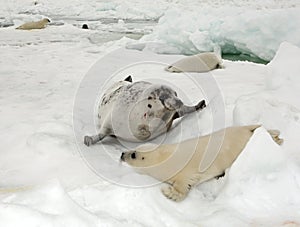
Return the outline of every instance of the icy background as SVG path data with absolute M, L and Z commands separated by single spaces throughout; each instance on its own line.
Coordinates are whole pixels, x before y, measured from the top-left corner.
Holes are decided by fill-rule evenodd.
M 0 226 L 198 226 L 300 226 L 300 155 L 299 151 L 300 119 L 300 4 L 299 0 L 237 1 L 192 1 L 153 0 L 150 5 L 141 0 L 89 1 L 76 0 L 69 2 L 54 0 L 0 0 L 0 131 L 1 139 L 0 162 Z M 225 105 L 225 126 L 260 123 L 264 126 L 257 130 L 240 156 L 229 170 L 224 178 L 207 182 L 193 189 L 185 201 L 177 203 L 165 199 L 160 192 L 160 185 L 140 188 L 126 187 L 102 179 L 89 168 L 77 150 L 83 145 L 74 137 L 73 104 L 81 82 L 91 68 L 97 73 L 96 62 L 109 53 L 120 48 L 123 54 L 112 57 L 106 69 L 117 68 L 128 56 L 132 61 L 140 56 L 162 62 L 172 62 L 182 58 L 182 54 L 190 54 L 221 48 L 224 55 L 237 55 L 241 59 L 244 55 L 270 62 L 266 65 L 242 61 L 224 61 L 225 68 L 208 73 L 191 75 L 206 88 L 210 87 L 211 78 L 218 83 Z M 206 95 L 196 89 L 184 75 L 166 73 L 160 64 L 140 64 L 119 74 L 120 78 L 130 72 L 135 79 L 162 79 L 173 84 L 181 91 L 181 95 L 190 95 L 186 100 L 194 103 L 204 96 L 213 97 L 215 90 Z M 125 169 L 117 160 L 124 147 L 112 140 L 103 145 L 99 144 L 89 149 L 89 156 L 96 166 L 105 166 L 105 170 L 120 180 L 148 178 Z M 192 117 L 182 121 L 183 138 L 187 138 L 207 133 L 212 129 L 211 109 L 207 109 L 198 115 L 201 126 L 200 130 L 194 127 Z M 20 31 L 13 28 L 24 22 L 43 18 L 48 16 L 52 22 L 46 29 L 35 31 Z M 280 148 L 269 137 L 264 128 L 275 128 L 280 130 L 285 142 Z M 111 154 L 111 164 L 106 163 L 103 147 Z M 175 142 L 178 138 L 176 128 L 170 134 Z M 91 30 L 80 29 L 83 23 L 87 23 Z M 83 126 L 82 133 L 90 132 Z M 105 73 L 102 68 L 99 77 Z

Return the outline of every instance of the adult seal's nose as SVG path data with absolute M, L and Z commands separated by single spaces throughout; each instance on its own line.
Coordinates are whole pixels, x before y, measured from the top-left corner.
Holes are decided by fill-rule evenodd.
M 123 151 L 121 155 L 121 160 L 124 161 L 125 161 L 125 156 L 124 158 L 125 154 Z

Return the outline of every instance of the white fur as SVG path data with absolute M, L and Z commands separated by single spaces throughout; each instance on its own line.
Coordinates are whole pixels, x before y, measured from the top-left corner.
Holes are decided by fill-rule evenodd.
M 158 146 L 139 146 L 136 150 L 122 153 L 121 160 L 126 162 L 135 168 L 138 172 L 149 175 L 168 184 L 162 188 L 162 192 L 166 197 L 175 201 L 181 201 L 186 197 L 190 189 L 195 185 L 218 176 L 224 173 L 226 169 L 230 167 L 234 161 L 242 151 L 255 130 L 259 125 L 232 127 L 221 130 L 206 136 L 187 140 L 177 144 L 166 144 Z M 270 130 L 269 132 L 275 142 L 281 144 L 283 140 L 279 138 L 279 131 L 275 130 Z
M 207 72 L 217 68 L 222 68 L 222 61 L 216 54 L 211 52 L 206 52 L 208 53 L 203 53 L 191 56 L 186 57 L 176 62 L 165 68 L 166 71 L 173 72 Z
M 33 22 L 29 22 L 25 23 L 22 25 L 16 28 L 16 29 L 25 30 L 40 29 L 42 29 L 46 27 L 46 26 L 49 22 L 50 21 L 46 18 L 44 19 L 43 19 L 39 21 Z
M 120 81 L 111 86 L 103 96 L 98 109 L 99 125 L 99 134 L 94 136 L 86 136 L 84 139 L 84 143 L 88 146 L 101 140 L 108 135 L 113 135 L 127 141 L 137 142 L 150 140 L 169 130 L 174 119 L 175 114 L 179 113 L 179 117 L 205 107 L 205 103 L 203 99 L 200 103 L 204 102 L 204 105 L 198 105 L 190 107 L 185 106 L 177 96 L 176 92 L 169 87 L 164 85 L 151 83 L 143 81 L 133 83 L 126 81 Z

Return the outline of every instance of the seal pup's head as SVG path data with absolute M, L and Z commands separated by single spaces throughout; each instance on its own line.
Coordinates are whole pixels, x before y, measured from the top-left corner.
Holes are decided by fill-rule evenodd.
M 124 152 L 121 155 L 120 160 L 125 162 L 131 166 L 134 167 L 151 167 L 159 164 L 165 161 L 170 156 L 171 152 L 168 152 L 170 151 L 164 149 L 162 145 L 153 144 L 147 143 L 149 144 L 144 144 L 137 147 L 135 150 Z
M 40 21 L 40 22 L 45 25 L 51 22 L 50 19 L 46 18 L 45 18 Z

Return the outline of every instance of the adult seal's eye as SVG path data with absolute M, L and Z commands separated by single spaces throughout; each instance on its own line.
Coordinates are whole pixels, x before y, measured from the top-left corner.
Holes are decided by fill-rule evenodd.
M 134 159 L 136 159 L 136 155 L 135 152 L 131 154 L 131 158 Z

